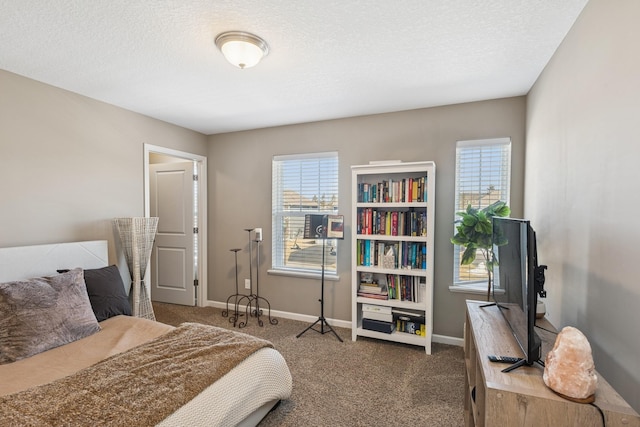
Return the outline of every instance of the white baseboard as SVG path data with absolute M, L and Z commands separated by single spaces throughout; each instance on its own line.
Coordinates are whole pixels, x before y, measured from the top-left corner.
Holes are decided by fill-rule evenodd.
M 276 310 L 271 310 L 271 317 L 278 317 L 305 322 L 311 323 L 318 319 L 318 316 L 307 315 Z M 332 326 L 347 328 L 351 329 L 351 322 L 343 320 L 326 318 L 327 322 Z M 226 303 L 224 302 L 212 301 L 208 300 L 205 305 L 208 306 L 224 309 L 226 309 Z
M 464 346 L 464 340 L 461 338 L 447 336 L 434 334 L 432 337 L 432 342 L 462 347 Z
M 271 317 L 278 317 L 305 322 L 311 323 L 317 320 L 319 316 L 314 316 L 275 310 L 271 310 Z M 461 338 L 433 334 L 432 342 L 463 347 L 465 341 Z M 326 318 L 327 322 L 332 326 L 341 327 L 351 329 L 351 322 L 344 320 Z M 223 309 L 227 308 L 226 303 L 222 302 L 207 300 L 204 305 Z

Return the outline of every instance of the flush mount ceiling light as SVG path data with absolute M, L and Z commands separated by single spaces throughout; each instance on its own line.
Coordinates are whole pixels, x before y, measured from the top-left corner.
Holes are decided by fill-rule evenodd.
M 250 33 L 239 31 L 230 31 L 219 34 L 215 40 L 215 44 L 221 51 L 227 60 L 233 65 L 242 69 L 252 67 L 258 63 L 262 58 L 268 54 L 269 48 L 266 42 L 259 37 Z

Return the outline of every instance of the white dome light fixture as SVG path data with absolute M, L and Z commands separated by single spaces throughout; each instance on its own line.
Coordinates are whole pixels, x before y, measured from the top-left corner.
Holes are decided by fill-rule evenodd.
M 235 66 L 242 69 L 255 66 L 262 58 L 268 54 L 269 48 L 266 42 L 261 38 L 250 33 L 239 31 L 230 31 L 219 34 L 215 39 L 215 43 L 229 62 Z

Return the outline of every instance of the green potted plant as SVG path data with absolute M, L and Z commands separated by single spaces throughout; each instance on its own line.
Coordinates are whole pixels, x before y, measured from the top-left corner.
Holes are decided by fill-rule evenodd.
M 492 219 L 494 216 L 503 217 L 510 215 L 510 208 L 502 201 L 497 201 L 490 205 L 481 209 L 477 209 L 469 205 L 465 211 L 458 212 L 455 214 L 461 218 L 455 221 L 457 233 L 450 239 L 453 244 L 463 246 L 465 249 L 461 259 L 461 265 L 469 265 L 475 261 L 478 251 L 481 252 L 484 258 L 488 276 L 488 280 L 487 301 L 489 301 L 491 293 L 493 267 L 496 262 L 495 254 L 493 252 L 492 231 Z M 499 245 L 500 241 L 495 243 Z

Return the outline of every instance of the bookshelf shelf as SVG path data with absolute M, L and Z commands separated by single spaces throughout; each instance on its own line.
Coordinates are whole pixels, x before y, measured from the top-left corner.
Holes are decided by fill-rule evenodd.
M 359 234 L 355 237 L 360 240 L 385 241 L 395 241 L 402 242 L 400 241 L 413 242 L 424 242 L 424 236 L 398 236 L 376 235 L 363 234 Z
M 358 272 L 366 272 L 384 274 L 398 275 L 413 276 L 427 276 L 427 269 L 389 269 L 373 267 L 361 266 L 357 266 L 356 268 Z
M 358 328 L 357 333 L 360 336 L 403 343 L 412 345 L 423 346 L 425 345 L 426 338 L 416 335 L 400 332 L 393 332 L 390 334 L 369 330 L 361 328 Z
M 420 346 L 430 355 L 433 327 L 433 244 L 435 205 L 435 163 L 430 161 L 418 162 L 400 162 L 352 166 L 352 264 L 352 341 L 359 336 Z M 372 292 L 387 299 L 369 298 Z
M 397 203 L 389 202 L 357 202 L 355 207 L 364 208 L 376 208 L 381 206 L 381 205 L 387 209 L 401 208 L 427 208 L 427 202 L 395 202 Z
M 392 300 L 381 300 L 364 297 L 358 296 L 356 299 L 357 303 L 364 304 L 371 304 L 389 307 L 395 307 L 403 309 L 414 310 L 419 310 L 423 309 L 423 304 L 408 301 Z

